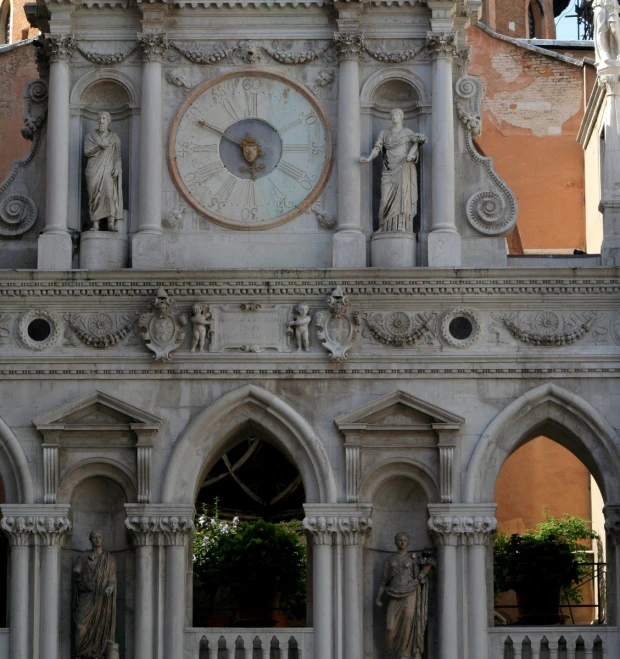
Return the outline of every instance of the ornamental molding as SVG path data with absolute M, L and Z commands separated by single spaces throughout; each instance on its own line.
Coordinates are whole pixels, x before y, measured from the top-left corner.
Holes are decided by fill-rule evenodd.
M 536 346 L 555 347 L 569 345 L 581 339 L 591 331 L 602 317 L 601 313 L 595 311 L 575 312 L 567 315 L 550 311 L 523 313 L 518 312 L 502 313 L 491 313 L 492 318 L 503 325 L 514 338 L 524 343 Z M 598 333 L 608 331 L 601 328 Z
M 489 546 L 497 532 L 498 524 L 495 514 L 496 504 L 431 504 L 428 506 L 430 515 L 427 527 L 429 532 L 433 537 L 438 546 L 454 546 L 461 544 L 471 547 L 476 546 Z
M 418 48 L 411 48 L 395 51 L 378 50 L 371 48 L 369 44 L 365 41 L 363 43 L 363 50 L 371 57 L 376 60 L 384 63 L 397 64 L 412 60 L 422 53 L 423 51 L 427 49 L 427 42 Z
M 46 55 L 51 63 L 63 61 L 69 61 L 77 48 L 77 42 L 73 35 L 58 35 L 46 34 L 42 41 Z
M 365 312 L 362 316 L 372 336 L 383 345 L 399 347 L 415 345 L 423 339 L 431 329 L 431 325 L 437 314 L 433 312 L 411 314 L 404 311 L 393 311 L 388 313 L 378 312 Z
M 193 506 L 159 504 L 144 506 L 132 504 L 126 504 L 127 519 L 124 524 L 132 537 L 135 546 L 148 546 L 157 545 L 186 547 L 194 531 L 194 518 L 195 512 Z
M 206 53 L 195 46 L 184 46 L 175 41 L 170 41 L 169 46 L 190 62 L 201 65 L 210 65 L 219 63 L 229 58 L 233 53 L 236 48 L 228 48 L 216 46 L 212 52 Z
M 359 312 L 347 313 L 348 305 L 348 300 L 340 287 L 336 287 L 327 298 L 329 312 L 319 311 L 316 315 L 316 321 L 317 335 L 323 346 L 330 354 L 330 359 L 335 362 L 342 362 L 347 360 L 351 351 L 357 347 L 361 332 L 361 320 Z
M 303 521 L 303 525 L 315 546 L 330 546 L 339 542 L 347 546 L 362 546 L 372 529 L 372 521 L 371 516 L 372 506 L 367 504 L 354 505 L 346 504 L 308 504 L 304 505 L 306 516 Z
M 11 546 L 28 546 L 34 544 L 44 546 L 61 546 L 65 536 L 72 531 L 72 513 L 70 505 L 32 505 L 26 504 L 20 505 L 8 504 L 1 506 L 3 516 L 0 522 L 0 528 L 8 537 Z
M 475 344 L 480 338 L 482 331 L 482 323 L 479 315 L 474 309 L 459 307 L 450 310 L 444 313 L 441 318 L 440 328 L 441 336 L 446 343 L 452 347 L 459 348 L 468 348 Z M 463 319 L 470 322 L 471 328 L 471 333 L 466 337 L 460 338 L 451 331 L 451 324 L 458 319 Z
M 455 33 L 445 32 L 427 32 L 427 42 L 426 46 L 432 59 L 454 59 L 457 55 L 457 36 Z
M 170 45 L 166 33 L 138 33 L 137 38 L 137 48 L 143 61 L 147 62 L 152 61 L 161 62 Z
M 174 298 L 169 296 L 164 288 L 160 287 L 151 303 L 152 311 L 142 314 L 138 320 L 138 324 L 141 330 L 141 337 L 145 343 L 147 348 L 152 351 L 154 360 L 164 362 L 172 360 L 171 353 L 181 345 L 185 337 L 185 327 L 188 321 L 185 314 L 178 315 L 173 312 L 175 304 Z
M 32 309 L 22 314 L 17 323 L 17 334 L 23 346 L 35 351 L 41 351 L 52 347 L 56 345 L 60 337 L 62 328 L 59 316 L 54 312 L 44 309 Z M 49 335 L 40 341 L 34 339 L 29 335 L 30 324 L 37 320 L 41 320 L 47 322 L 49 326 Z
M 96 51 L 90 51 L 85 49 L 76 41 L 76 49 L 85 59 L 94 64 L 110 66 L 121 63 L 124 61 L 138 49 L 138 45 L 134 45 L 124 52 L 106 53 L 100 53 Z
M 364 37 L 363 33 L 343 32 L 336 32 L 333 36 L 333 40 L 334 46 L 338 55 L 339 59 L 359 59 L 364 51 Z
M 126 314 L 120 316 L 103 312 L 98 312 L 89 314 L 83 314 L 67 313 L 63 316 L 72 334 L 76 336 L 80 342 L 90 347 L 101 349 L 112 347 L 120 343 L 129 336 L 135 326 L 138 319 L 137 314 Z

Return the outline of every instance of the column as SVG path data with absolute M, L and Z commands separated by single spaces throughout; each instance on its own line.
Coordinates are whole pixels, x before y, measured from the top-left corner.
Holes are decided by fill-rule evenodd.
M 151 659 L 155 656 L 153 640 L 155 636 L 155 629 L 153 612 L 154 594 L 153 584 L 154 576 L 154 546 L 158 541 L 157 525 L 154 519 L 147 516 L 145 507 L 128 504 L 126 508 L 127 512 L 126 527 L 130 532 L 135 546 L 135 582 L 136 586 L 135 601 L 135 634 L 134 649 L 135 659 Z
M 38 270 L 69 270 L 72 266 L 72 244 L 68 228 L 69 152 L 69 131 L 70 113 L 69 109 L 70 87 L 70 59 L 76 46 L 73 37 L 65 35 L 48 35 L 45 41 L 47 53 L 50 59 L 50 70 L 47 127 L 45 227 L 38 240 Z
M 487 558 L 487 550 L 497 530 L 497 521 L 493 515 L 483 515 L 463 518 L 464 535 L 468 549 L 468 570 L 469 574 L 468 585 L 469 641 L 469 656 L 476 659 L 488 659 L 488 594 L 486 574 Z M 492 506 L 493 513 L 496 506 Z
M 314 657 L 322 659 L 333 659 L 333 604 L 334 600 L 333 569 L 333 535 L 336 531 L 335 519 L 331 517 L 320 516 L 318 517 L 305 517 L 304 522 L 304 527 L 308 532 L 312 540 L 313 580 L 313 612 L 314 634 Z
M 0 522 L 0 526 L 8 537 L 10 548 L 10 590 L 9 613 L 10 624 L 9 637 L 9 649 L 10 657 L 23 658 L 30 656 L 29 641 L 30 636 L 29 631 L 30 608 L 29 595 L 29 561 L 30 547 L 33 541 L 33 520 L 21 515 L 15 510 L 16 506 L 12 506 L 10 511 L 2 505 L 3 518 Z
M 439 659 L 452 659 L 458 656 L 458 629 L 459 629 L 457 604 L 458 600 L 457 591 L 458 587 L 457 570 L 457 546 L 460 542 L 462 525 L 459 518 L 448 515 L 436 515 L 429 518 L 428 529 L 434 539 L 438 549 L 438 582 L 439 616 Z
M 605 126 L 604 133 L 605 149 L 603 161 L 602 183 L 602 194 L 599 208 L 603 215 L 603 241 L 601 249 L 602 265 L 611 266 L 620 266 L 620 190 L 617 185 L 620 174 L 620 63 L 610 62 L 605 65 L 599 66 L 598 71 L 599 82 L 605 86 L 606 91 Z
M 344 548 L 344 659 L 361 659 L 364 655 L 363 612 L 363 548 L 365 540 L 371 530 L 370 507 L 360 513 L 356 509 L 350 517 L 340 517 L 338 521 L 338 527 L 341 534 Z
M 359 162 L 361 141 L 359 59 L 363 50 L 363 37 L 362 33 L 346 32 L 337 32 L 334 36 L 334 41 L 339 57 L 338 123 L 337 164 L 338 188 L 338 225 L 333 241 L 333 268 L 354 268 L 365 267 L 367 262 L 366 238 L 361 228 L 361 175 Z
M 60 550 L 66 534 L 72 527 L 70 508 L 68 505 L 45 506 L 46 510 L 36 517 L 36 524 L 35 531 L 37 540 L 41 546 L 41 609 L 40 642 L 39 656 L 48 659 L 59 659 L 60 587 Z
M 142 69 L 139 168 L 138 211 L 139 227 L 132 240 L 132 267 L 140 269 L 152 269 L 165 267 L 165 244 L 161 226 L 162 214 L 161 206 L 163 146 L 162 95 L 162 59 L 168 47 L 168 42 L 164 33 L 143 33 L 138 35 L 138 46 L 143 60 Z
M 429 32 L 427 38 L 427 45 L 432 61 L 432 123 L 431 138 L 432 160 L 432 224 L 428 238 L 428 263 L 430 267 L 458 267 L 461 263 L 461 239 L 456 227 L 455 202 L 455 163 L 453 87 L 452 62 L 457 50 L 456 34 L 441 32 Z

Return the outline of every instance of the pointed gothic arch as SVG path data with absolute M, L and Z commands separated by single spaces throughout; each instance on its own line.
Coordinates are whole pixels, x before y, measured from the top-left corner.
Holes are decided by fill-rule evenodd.
M 281 450 L 294 462 L 302 477 L 307 503 L 332 503 L 337 501 L 337 491 L 335 479 L 324 445 L 304 418 L 279 397 L 255 385 L 247 385 L 224 395 L 197 415 L 189 424 L 180 437 L 176 440 L 164 478 L 162 493 L 162 503 L 194 503 L 203 477 L 209 470 L 241 429 L 251 424 L 264 430 Z
M 620 449 L 620 439 L 616 431 L 609 423 L 589 402 L 557 385 L 548 383 L 526 393 L 504 408 L 489 424 L 480 438 L 469 462 L 465 478 L 464 501 L 470 503 L 484 503 L 493 501 L 496 480 L 507 457 L 535 436 L 544 435 L 564 446 L 583 462 L 597 481 L 606 502 L 617 502 L 620 495 L 620 471 L 617 460 L 617 454 Z

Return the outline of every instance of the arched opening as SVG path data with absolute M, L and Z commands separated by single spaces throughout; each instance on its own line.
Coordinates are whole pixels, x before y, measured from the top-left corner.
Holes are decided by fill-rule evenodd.
M 577 581 L 559 591 L 560 607 L 551 610 L 549 615 L 562 625 L 580 625 L 603 624 L 607 621 L 607 606 L 605 534 L 603 511 L 603 498 L 598 485 L 586 466 L 569 450 L 547 436 L 537 436 L 518 448 L 504 463 L 498 477 L 495 490 L 499 534 L 496 540 L 495 575 L 496 594 L 495 601 L 495 624 L 554 624 L 552 619 L 546 620 L 544 610 L 530 607 L 524 599 L 530 580 L 534 581 L 539 566 L 535 564 L 528 568 L 528 546 L 522 546 L 523 564 L 518 564 L 512 552 L 518 545 L 505 545 L 514 536 L 528 540 L 542 562 L 548 553 L 550 557 L 559 545 L 549 535 L 555 531 L 567 534 L 558 539 L 562 542 L 568 540 L 573 549 L 572 555 L 579 564 Z M 520 596 L 512 588 L 506 592 L 505 576 L 522 569 Z M 559 560 L 545 569 L 549 575 L 556 567 L 558 577 L 563 575 Z M 596 537 L 588 537 L 590 529 Z
M 221 450 L 219 459 L 208 470 L 201 483 L 196 502 L 197 515 L 194 548 L 193 618 L 195 627 L 302 627 L 306 625 L 306 541 L 302 525 L 305 496 L 302 478 L 294 462 L 281 449 L 276 439 L 257 424 L 249 421 L 232 436 Z
M 527 14 L 528 38 L 532 39 L 537 38 L 544 38 L 544 10 L 539 0 L 531 0 L 528 4 Z
M 4 0 L 0 5 L 0 45 L 10 44 L 12 41 L 11 37 L 12 25 L 12 0 Z

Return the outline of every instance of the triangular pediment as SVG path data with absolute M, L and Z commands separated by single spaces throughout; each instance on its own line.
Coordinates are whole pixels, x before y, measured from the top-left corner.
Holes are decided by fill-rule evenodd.
M 103 429 L 117 430 L 124 429 L 154 431 L 159 429 L 163 422 L 160 418 L 139 409 L 127 403 L 102 392 L 96 391 L 59 406 L 34 418 L 32 423 L 40 430 L 70 430 Z
M 368 431 L 373 429 L 390 430 L 454 429 L 458 429 L 464 422 L 464 418 L 405 392 L 399 390 L 388 395 L 371 402 L 357 409 L 336 418 L 335 422 L 340 431 Z

